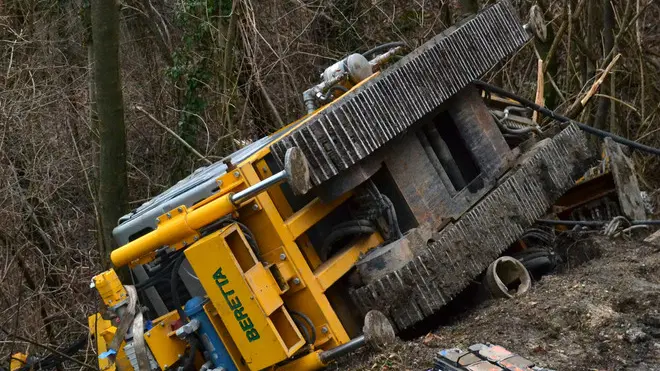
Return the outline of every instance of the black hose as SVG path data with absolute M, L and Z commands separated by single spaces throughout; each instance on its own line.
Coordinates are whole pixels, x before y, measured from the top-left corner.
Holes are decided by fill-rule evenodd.
M 289 313 L 294 316 L 300 317 L 302 319 L 309 325 L 311 332 L 311 337 L 309 342 L 308 340 L 308 343 L 313 344 L 316 342 L 317 336 L 316 330 L 310 318 L 306 315 L 300 312 L 294 311 L 289 310 Z
M 194 336 L 189 336 L 187 340 L 190 345 L 189 353 L 182 366 L 184 371 L 194 371 L 194 364 L 193 364 L 197 351 L 200 347 L 199 340 Z
M 579 127 L 582 130 L 590 134 L 603 138 L 609 137 L 616 142 L 638 150 L 656 155 L 660 155 L 660 149 L 648 146 L 603 130 L 598 129 L 582 123 L 572 120 L 549 109 L 524 98 L 518 96 L 505 90 L 482 81 L 474 81 L 475 85 L 484 90 L 490 92 L 515 100 L 522 104 L 522 105 L 535 110 L 544 115 L 563 123 L 573 123 Z
M 598 227 L 606 225 L 610 223 L 610 221 L 595 221 L 589 220 L 585 221 L 575 220 L 554 220 L 538 219 L 537 222 L 539 223 L 553 225 L 578 226 L 585 226 Z M 630 225 L 660 225 L 660 220 L 634 220 L 630 221 Z
M 350 226 L 340 229 L 333 230 L 326 238 L 323 243 L 321 250 L 321 254 L 323 258 L 327 258 L 333 244 L 342 239 L 348 237 L 363 234 L 370 234 L 376 231 L 373 226 L 368 226 L 357 225 L 353 226 Z
M 333 86 L 329 88 L 327 93 L 330 94 L 334 91 L 337 90 L 341 91 L 343 93 L 347 93 L 348 91 L 349 90 L 345 87 L 341 85 L 333 85 Z
M 310 335 L 306 327 L 301 320 L 296 317 L 292 316 L 292 319 L 295 324 L 301 332 L 306 343 L 309 344 L 314 344 L 311 341 Z
M 139 282 L 135 285 L 136 290 L 140 291 L 153 285 L 164 280 L 168 280 L 168 278 L 164 277 L 167 273 L 171 272 L 169 270 L 173 265 L 176 261 L 178 256 L 184 252 L 180 250 L 172 254 L 171 260 L 165 263 L 161 264 L 157 271 L 145 281 Z
M 391 213 L 390 219 L 391 217 L 391 226 L 394 230 L 396 233 L 396 237 L 398 238 L 402 238 L 403 236 L 398 223 L 398 219 L 396 214 L 396 210 L 392 202 L 388 197 L 381 193 L 381 197 L 383 201 L 387 204 L 390 215 Z
M 381 53 L 385 52 L 393 48 L 398 47 L 405 47 L 407 44 L 404 42 L 392 42 L 384 44 L 375 47 L 361 54 L 366 58 L 369 59 L 372 54 Z
M 66 361 L 66 359 L 57 354 L 54 353 L 47 356 L 42 359 L 35 362 L 26 361 L 25 365 L 17 369 L 16 371 L 26 371 L 46 369 L 56 368 L 60 364 Z M 69 356 L 73 355 L 80 350 L 86 345 L 88 340 L 88 336 L 83 336 L 65 348 L 60 350 L 60 353 L 65 354 Z
M 188 319 L 182 307 L 182 306 L 178 292 L 178 285 L 179 277 L 178 272 L 186 256 L 182 254 L 182 255 L 178 257 L 175 263 L 171 272 L 170 283 L 171 293 L 173 304 L 180 318 L 184 323 L 188 323 Z
M 333 230 L 343 229 L 348 227 L 359 226 L 373 227 L 373 223 L 371 221 L 364 219 L 358 219 L 356 220 L 352 220 L 344 222 L 338 224 L 333 227 Z

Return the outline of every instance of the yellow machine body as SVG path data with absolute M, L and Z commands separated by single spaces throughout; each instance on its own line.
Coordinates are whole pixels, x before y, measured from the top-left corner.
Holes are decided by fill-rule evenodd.
M 180 206 L 158 217 L 158 229 L 115 250 L 110 256 L 115 266 L 143 264 L 155 259 L 155 249 L 164 245 L 174 249 L 182 249 L 210 301 L 203 307 L 238 370 L 315 370 L 325 366 L 318 354 L 352 340 L 348 332 L 354 332 L 354 324 L 342 322 L 326 294 L 327 290 L 350 270 L 362 254 L 382 243 L 383 239 L 378 232 L 359 240 L 322 264 L 320 259 L 304 233 L 352 196 L 350 191 L 330 203 L 315 199 L 294 213 L 279 187 L 273 187 L 236 206 L 230 200 L 231 195 L 274 175 L 264 159 L 270 152 L 266 146 L 215 180 L 220 191 L 191 207 Z M 185 350 L 185 343 L 175 337 L 172 325 L 179 318 L 174 311 L 154 321 L 152 329 L 144 333 L 146 342 L 160 368 L 168 369 Z M 249 227 L 257 241 L 260 257 L 254 254 L 240 228 L 235 223 L 202 238 L 199 229 L 229 214 Z M 95 276 L 94 281 L 107 307 L 115 305 L 123 298 L 113 270 Z M 317 336 L 314 345 L 307 345 L 289 311 L 304 313 L 312 322 Z M 103 352 L 114 327 L 103 319 L 92 325 L 90 318 L 90 331 L 97 334 L 99 353 Z M 132 369 L 129 362 L 119 363 L 119 356 L 117 365 L 121 370 Z M 100 369 L 115 368 L 105 360 L 99 360 Z M 311 116 L 290 125 L 302 125 Z M 340 299 L 332 304 L 342 306 Z

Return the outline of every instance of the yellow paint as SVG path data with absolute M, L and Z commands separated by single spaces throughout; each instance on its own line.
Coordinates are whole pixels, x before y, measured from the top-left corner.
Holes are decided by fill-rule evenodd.
M 260 265 L 249 248 L 241 231 L 236 225 L 231 225 L 207 236 L 184 252 L 212 303 L 250 370 L 259 370 L 285 360 L 303 346 L 305 341 L 279 300 L 281 306 L 268 315 L 260 305 L 261 299 L 255 298 L 262 293 L 253 291 L 245 276 L 255 265 Z
M 159 366 L 163 369 L 170 367 L 179 360 L 179 356 L 183 357 L 188 346 L 186 342 L 178 338 L 174 333 L 175 329 L 173 326 L 179 319 L 177 311 L 172 311 L 152 321 L 153 327 L 145 333 L 145 340 L 155 359 Z
M 111 258 L 116 266 L 142 264 L 153 259 L 155 250 L 163 246 L 179 249 L 185 248 L 185 254 L 211 301 L 203 307 L 240 371 L 272 369 L 290 370 L 314 370 L 323 367 L 318 355 L 321 350 L 332 348 L 351 340 L 325 295 L 325 291 L 352 267 L 362 253 L 382 242 L 379 235 L 372 236 L 346 250 L 323 265 L 305 233 L 350 197 L 350 192 L 327 204 L 316 199 L 295 213 L 278 185 L 238 205 L 231 204 L 230 198 L 232 194 L 273 175 L 264 158 L 270 154 L 270 146 L 266 146 L 216 179 L 220 191 L 190 207 L 181 206 L 159 217 L 158 229 L 113 251 Z M 177 317 L 171 313 L 158 320 L 164 321 L 163 327 L 156 321 L 157 326 L 148 332 L 147 342 L 160 366 L 169 365 L 182 349 L 180 343 L 175 343 L 167 323 Z M 287 363 L 288 359 L 304 346 L 304 340 L 289 314 L 289 310 L 304 313 L 311 319 L 318 335 L 311 353 Z M 240 229 L 234 224 L 201 238 L 198 230 L 228 215 L 232 216 L 250 227 L 259 243 L 260 256 L 255 255 Z M 332 103 L 293 123 L 283 130 L 291 130 L 302 125 L 316 115 L 340 101 L 341 97 Z M 254 329 L 259 335 L 249 337 L 247 330 Z
M 97 313 L 88 317 L 88 324 L 90 332 L 95 338 L 97 346 L 97 354 L 102 354 L 108 350 L 108 344 L 111 343 L 116 331 L 116 327 L 112 325 L 111 321 L 103 319 L 99 313 Z M 133 369 L 123 349 L 125 343 L 122 342 L 116 356 L 114 364 L 109 358 L 98 359 L 99 368 L 103 371 L 114 371 L 118 369 L 120 371 L 131 371 Z
M 319 370 L 327 366 L 321 361 L 320 356 L 321 351 L 317 351 L 308 354 L 302 357 L 290 362 L 276 368 L 277 371 L 302 371 L 300 370 L 308 371 Z
M 115 271 L 111 269 L 93 277 L 92 280 L 96 289 L 99 293 L 103 302 L 107 307 L 111 308 L 123 302 L 128 299 L 127 293 Z
M 255 294 L 255 296 L 265 314 L 269 315 L 284 304 L 279 294 L 279 288 L 277 283 L 271 273 L 261 264 L 256 264 L 245 273 L 245 278 L 250 287 Z
M 350 197 L 353 192 L 348 192 L 329 203 L 324 203 L 321 199 L 317 198 L 315 199 L 286 220 L 285 224 L 293 238 L 296 239 L 321 220 Z
M 285 197 L 280 187 L 281 186 L 274 186 L 267 191 L 277 208 L 282 218 L 288 218 L 293 212 L 291 207 Z M 256 161 L 254 165 L 259 175 L 259 178 L 263 180 L 273 175 L 272 171 L 264 159 Z
M 220 337 L 224 345 L 235 365 L 239 371 L 247 371 L 250 369 L 241 361 L 242 357 L 240 351 L 232 339 L 226 327 L 223 323 L 219 315 L 212 302 L 207 302 L 204 306 L 204 310 L 215 330 Z
M 335 255 L 316 269 L 315 275 L 323 291 L 327 289 L 351 269 L 358 260 L 360 256 L 369 250 L 376 247 L 381 244 L 383 240 L 379 233 L 374 233 L 367 237 L 362 239 L 355 244 L 346 248 L 339 253 Z
M 160 216 L 161 221 L 159 227 L 155 230 L 115 250 L 111 254 L 111 259 L 114 265 L 118 267 L 128 264 L 137 259 L 154 251 L 164 245 L 172 245 L 181 244 L 181 241 L 191 241 L 187 243 L 192 243 L 198 239 L 199 235 L 196 230 L 201 228 L 224 216 L 232 213 L 236 208 L 230 200 L 231 194 L 227 194 L 208 203 L 202 207 L 188 211 L 185 206 L 181 206 L 170 213 L 172 217 L 164 216 Z
M 272 201 L 267 194 L 262 193 L 256 197 L 262 206 L 265 214 L 276 233 L 278 239 L 282 241 L 282 248 L 287 258 L 298 273 L 298 277 L 306 287 L 295 296 L 290 297 L 287 303 L 293 309 L 304 313 L 311 317 L 314 322 L 325 323 L 329 336 L 334 340 L 327 343 L 327 346 L 332 347 L 350 341 L 349 337 L 325 295 L 313 272 L 307 263 L 300 249 L 297 245 L 294 237 L 286 226 Z M 242 170 L 248 184 L 253 184 L 259 181 L 258 175 L 251 166 L 244 166 Z
M 21 353 L 16 353 L 11 355 L 10 367 L 10 371 L 14 371 L 26 365 L 27 360 L 27 354 Z

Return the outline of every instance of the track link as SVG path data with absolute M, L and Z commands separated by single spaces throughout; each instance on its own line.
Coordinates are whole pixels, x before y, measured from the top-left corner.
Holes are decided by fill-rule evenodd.
M 435 241 L 427 246 L 411 261 L 401 268 L 365 286 L 351 290 L 352 299 L 362 312 L 375 309 L 387 314 L 399 330 L 408 329 L 436 312 L 456 296 L 494 260 L 548 209 L 559 196 L 571 187 L 589 166 L 593 158 L 588 148 L 585 136 L 575 125 L 570 125 L 552 138 L 544 139 L 522 156 L 510 172 L 506 174 L 497 187 L 476 204 L 457 221 L 444 228 L 434 237 Z

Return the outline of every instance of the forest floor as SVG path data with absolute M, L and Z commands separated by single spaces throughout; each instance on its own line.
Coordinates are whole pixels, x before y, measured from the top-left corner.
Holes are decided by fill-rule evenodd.
M 596 235 L 583 235 L 562 240 L 560 248 L 565 252 L 564 262 L 556 273 L 542 278 L 524 295 L 507 300 L 488 301 L 445 320 L 444 324 L 426 335 L 410 341 L 401 341 L 383 352 L 361 350 L 330 368 L 342 370 L 429 370 L 433 365 L 433 358 L 441 349 L 458 347 L 464 349 L 471 344 L 488 342 L 502 346 L 545 367 L 557 370 L 660 370 L 660 246 L 641 241 L 612 240 Z

